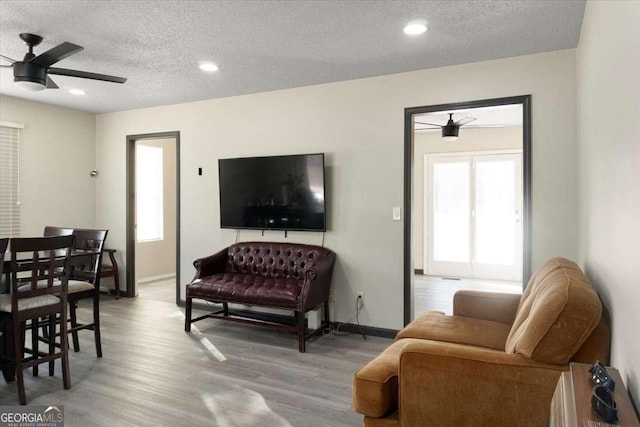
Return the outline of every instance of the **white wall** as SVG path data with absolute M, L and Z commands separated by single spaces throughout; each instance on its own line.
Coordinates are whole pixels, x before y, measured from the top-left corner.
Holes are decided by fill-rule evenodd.
M 576 259 L 577 253 L 577 205 L 575 50 L 567 50 L 540 54 L 243 96 L 99 115 L 96 120 L 96 155 L 101 175 L 97 183 L 97 225 L 110 228 L 111 244 L 125 256 L 125 183 L 126 135 L 168 131 L 181 131 L 181 283 L 188 283 L 193 274 L 192 260 L 212 253 L 235 241 L 235 231 L 219 229 L 217 158 L 228 157 L 325 152 L 327 170 L 328 226 L 326 245 L 338 254 L 334 277 L 335 302 L 332 314 L 333 320 L 353 322 L 355 291 L 365 291 L 365 307 L 359 320 L 362 324 L 385 328 L 400 328 L 403 324 L 403 222 L 392 221 L 392 207 L 403 204 L 403 120 L 405 107 L 420 106 L 528 94 L 532 94 L 533 150 L 533 268 L 556 254 Z M 288 241 L 320 244 L 323 238 L 319 233 L 289 233 Z M 282 233 L 268 231 L 263 239 L 258 232 L 241 231 L 240 240 L 283 240 Z M 197 176 L 197 167 L 203 167 L 204 176 Z
M 598 290 L 610 312 L 612 324 L 612 365 L 618 368 L 636 403 L 640 403 L 640 299 L 640 284 L 638 268 L 640 264 L 640 147 L 640 34 L 637 27 L 640 22 L 640 3 L 623 1 L 593 2 L 587 4 L 577 56 L 578 84 L 580 191 L 581 200 L 580 259 L 588 275 Z
M 79 228 L 93 227 L 95 218 L 95 178 L 90 177 L 89 173 L 95 166 L 95 115 L 70 109 L 0 95 L 0 119 L 4 121 L 23 123 L 26 127 L 21 131 L 20 154 L 20 176 L 21 224 L 23 236 L 41 236 L 45 225 L 63 226 Z
M 415 132 L 414 137 L 414 190 L 412 235 L 414 239 L 414 269 L 424 269 L 424 206 L 425 202 L 424 193 L 424 155 L 428 154 L 513 149 L 523 149 L 523 126 L 510 126 L 503 128 L 470 128 L 461 130 L 459 139 L 454 142 L 444 141 L 440 131 L 432 132 Z

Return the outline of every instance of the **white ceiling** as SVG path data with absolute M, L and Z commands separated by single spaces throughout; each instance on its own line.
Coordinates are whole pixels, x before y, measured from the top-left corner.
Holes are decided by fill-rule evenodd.
M 434 124 L 445 125 L 449 118 L 449 113 L 453 113 L 453 120 L 456 121 L 469 117 L 476 119 L 461 127 L 465 129 L 480 127 L 488 127 L 486 128 L 500 127 L 519 126 L 523 124 L 523 111 L 522 104 L 511 104 L 488 107 L 473 108 L 453 110 L 446 110 L 430 113 L 414 115 L 414 129 L 417 131 L 436 130 L 440 132 L 441 128 L 435 128 L 420 123 L 430 123 Z
M 0 94 L 94 112 L 108 112 L 231 96 L 514 56 L 576 47 L 586 1 L 537 0 L 377 1 L 23 1 L 2 0 L 0 4 L 0 53 L 19 61 L 28 49 L 17 35 L 26 31 L 43 36 L 45 40 L 35 50 L 36 55 L 65 41 L 81 45 L 84 50 L 59 62 L 54 66 L 126 77 L 128 81 L 124 85 L 60 76 L 52 76 L 61 89 L 31 93 L 15 87 L 11 68 L 0 68 Z M 431 29 L 422 36 L 407 37 L 401 30 L 407 21 L 426 18 Z M 220 72 L 207 74 L 197 69 L 200 61 L 212 61 L 220 66 Z M 68 94 L 70 88 L 84 89 L 88 95 L 80 97 Z

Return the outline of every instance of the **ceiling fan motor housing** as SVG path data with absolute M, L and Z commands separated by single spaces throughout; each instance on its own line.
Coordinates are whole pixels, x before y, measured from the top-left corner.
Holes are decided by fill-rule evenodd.
M 44 86 L 46 83 L 47 74 L 45 68 L 28 62 L 24 62 L 16 62 L 13 64 L 14 80 L 16 82 L 22 81 L 26 81 L 40 84 Z
M 446 124 L 448 125 L 442 126 L 442 137 L 457 137 L 459 136 L 459 132 L 460 126 L 455 124 Z

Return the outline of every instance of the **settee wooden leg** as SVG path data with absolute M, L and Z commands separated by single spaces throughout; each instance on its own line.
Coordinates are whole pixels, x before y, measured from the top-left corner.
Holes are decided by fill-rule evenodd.
M 328 324 L 329 326 L 330 320 L 329 303 L 330 302 L 326 301 L 324 303 L 324 320 L 327 326 Z
M 224 316 L 228 316 L 229 315 L 228 304 L 227 302 L 223 302 L 223 310 L 224 310 L 223 312 Z
M 192 306 L 192 298 L 187 297 L 186 299 L 185 308 L 185 332 L 190 332 L 191 328 Z
M 297 312 L 298 330 L 299 348 L 299 352 L 303 353 L 306 351 L 305 344 L 305 316 L 304 312 L 300 311 Z

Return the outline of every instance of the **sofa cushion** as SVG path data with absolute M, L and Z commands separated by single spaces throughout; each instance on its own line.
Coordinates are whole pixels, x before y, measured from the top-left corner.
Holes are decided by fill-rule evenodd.
M 597 294 L 576 264 L 563 258 L 552 258 L 533 275 L 522 297 L 514 323 L 506 342 L 505 351 L 509 353 L 518 353 L 537 361 L 552 364 L 567 364 L 598 324 L 601 317 L 602 307 Z
M 301 288 L 301 281 L 289 278 L 272 278 L 247 274 L 221 273 L 194 280 L 187 288 L 187 297 L 200 298 L 215 301 L 230 301 L 235 303 L 253 305 L 251 304 L 277 307 L 296 308 Z
M 398 374 L 400 354 L 407 345 L 421 340 L 408 338 L 396 341 L 375 358 L 357 372 L 354 377 L 353 390 L 353 404 L 355 411 L 370 417 L 382 417 L 396 410 L 398 406 Z
M 443 312 L 428 312 L 417 318 L 410 323 L 396 335 L 396 340 L 404 338 L 415 338 L 478 346 L 495 349 L 503 350 L 510 330 L 511 325 L 480 319 L 444 315 Z

